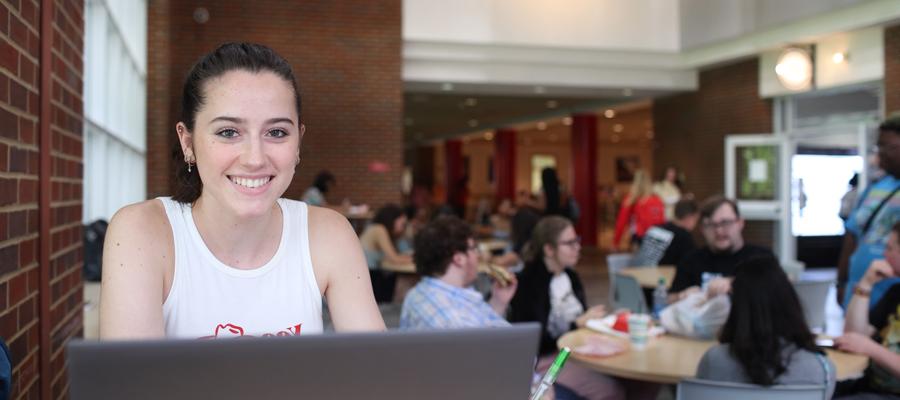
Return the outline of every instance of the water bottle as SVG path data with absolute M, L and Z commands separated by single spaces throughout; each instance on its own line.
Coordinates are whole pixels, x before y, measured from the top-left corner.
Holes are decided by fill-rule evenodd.
M 667 289 L 666 282 L 664 277 L 660 277 L 657 286 L 654 290 L 653 295 L 653 316 L 658 320 L 662 311 L 667 305 Z

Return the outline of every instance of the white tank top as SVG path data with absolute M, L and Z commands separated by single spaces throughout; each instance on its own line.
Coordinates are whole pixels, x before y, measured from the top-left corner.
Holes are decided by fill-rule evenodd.
M 192 207 L 172 200 L 167 197 L 160 197 L 173 230 L 175 262 L 173 283 L 163 307 L 166 336 L 172 338 L 216 338 L 246 336 L 285 336 L 321 333 L 323 329 L 322 318 L 322 298 L 312 267 L 308 238 L 307 207 L 305 203 L 284 199 L 277 200 L 284 220 L 280 243 L 274 256 L 263 266 L 250 270 L 241 270 L 226 265 L 217 259 L 205 244 L 192 218 Z

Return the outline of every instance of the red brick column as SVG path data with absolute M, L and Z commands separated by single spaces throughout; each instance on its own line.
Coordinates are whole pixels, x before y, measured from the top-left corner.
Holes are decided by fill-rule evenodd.
M 570 189 L 580 207 L 580 216 L 575 230 L 583 237 L 582 243 L 586 246 L 597 246 L 597 174 L 596 170 L 597 160 L 596 150 L 597 142 L 597 116 L 592 114 L 578 114 L 573 116 L 573 123 L 571 127 L 571 138 L 573 183 Z
M 67 392 L 68 380 L 65 371 L 65 346 L 69 340 L 82 334 L 83 291 L 81 274 L 82 256 L 82 168 L 83 114 L 82 101 L 84 5 L 82 1 L 38 0 L 0 2 L 0 150 L 0 335 L 9 345 L 13 363 L 12 399 L 34 398 L 59 399 Z

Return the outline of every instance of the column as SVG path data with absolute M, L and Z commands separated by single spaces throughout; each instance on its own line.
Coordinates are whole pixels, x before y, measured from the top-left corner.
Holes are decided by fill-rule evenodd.
M 575 229 L 583 239 L 582 244 L 586 246 L 597 246 L 597 179 L 596 168 L 597 158 L 596 154 L 597 136 L 597 116 L 592 114 L 575 114 L 573 118 L 573 123 L 571 127 L 571 139 L 573 180 L 571 190 L 578 204 L 580 211 L 580 216 Z
M 462 152 L 462 140 L 447 140 L 444 145 L 445 165 L 445 184 L 447 196 L 447 203 L 454 208 L 457 213 L 462 217 L 464 216 L 466 191 L 465 183 L 463 182 L 464 176 L 464 162 Z
M 515 200 L 515 179 L 516 157 L 516 130 L 505 128 L 496 131 L 495 138 L 494 170 L 496 197 L 497 204 L 504 199 Z

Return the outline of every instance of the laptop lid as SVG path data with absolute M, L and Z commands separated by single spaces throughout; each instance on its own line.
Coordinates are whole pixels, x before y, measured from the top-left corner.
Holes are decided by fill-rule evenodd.
M 369 333 L 333 334 L 257 339 L 136 341 L 105 342 L 75 341 L 68 346 L 68 369 L 72 399 L 254 399 L 299 398 L 326 399 L 524 399 L 528 397 L 539 336 L 539 324 L 531 323 L 499 328 Z

